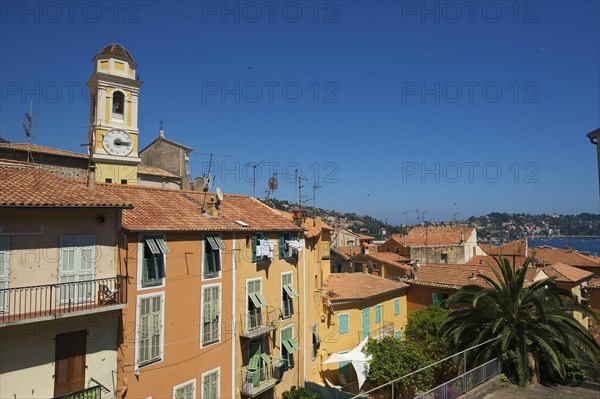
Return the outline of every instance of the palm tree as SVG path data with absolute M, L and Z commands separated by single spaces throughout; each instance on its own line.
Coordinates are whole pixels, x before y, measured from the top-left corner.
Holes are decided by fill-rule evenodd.
M 478 275 L 491 286 L 487 288 L 473 285 L 463 287 L 446 301 L 446 306 L 454 310 L 444 326 L 451 343 L 456 350 L 463 350 L 496 337 L 497 339 L 474 350 L 473 359 L 479 363 L 498 357 L 503 358 L 505 369 L 509 366 L 519 386 L 526 386 L 529 380 L 533 385 L 540 380 L 540 364 L 552 375 L 558 375 L 561 379 L 565 379 L 565 360 L 570 359 L 587 359 L 596 364 L 600 359 L 600 348 L 585 328 L 572 317 L 572 312 L 577 311 L 587 316 L 597 319 L 595 314 L 577 302 L 568 291 L 560 290 L 554 283 L 554 276 L 527 285 L 526 276 L 531 259 L 527 259 L 522 267 L 512 267 L 506 258 L 495 258 L 498 267 L 490 267 L 494 275 Z

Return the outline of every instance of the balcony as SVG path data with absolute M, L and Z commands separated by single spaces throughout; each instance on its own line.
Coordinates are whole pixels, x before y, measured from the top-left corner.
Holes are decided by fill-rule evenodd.
M 94 386 L 80 391 L 74 392 L 54 398 L 55 399 L 101 399 L 101 386 Z
M 246 367 L 242 367 L 241 374 L 241 380 L 242 384 L 241 389 L 241 394 L 250 398 L 254 397 L 272 388 L 281 381 L 284 371 L 287 370 L 287 364 L 285 360 L 281 359 L 271 359 L 271 363 L 263 365 L 264 366 L 256 370 L 250 370 Z
M 265 306 L 261 307 L 240 315 L 240 336 L 245 338 L 252 339 L 258 337 L 276 329 L 276 323 L 279 319 L 279 313 L 278 309 Z
M 0 327 L 16 324 L 21 324 L 58 318 L 106 311 L 124 308 L 126 303 L 126 276 L 117 276 L 116 277 L 65 283 L 2 289 L 0 291 Z
M 368 333 L 369 338 L 371 338 L 379 340 L 386 336 L 394 336 L 395 331 L 393 322 L 384 322 L 380 324 L 379 323 L 380 327 L 373 330 Z M 359 331 L 359 339 L 361 342 L 363 338 L 364 340 L 365 335 L 363 331 Z

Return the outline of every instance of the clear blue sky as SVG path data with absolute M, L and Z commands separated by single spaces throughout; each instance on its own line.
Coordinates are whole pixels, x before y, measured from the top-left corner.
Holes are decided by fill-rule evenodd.
M 600 9 L 598 1 L 474 2 L 472 8 L 461 2 L 352 1 L 336 2 L 123 2 L 55 3 L 2 1 L 0 34 L 1 136 L 11 141 L 24 141 L 20 126 L 30 101 L 34 100 L 34 143 L 83 152 L 89 108 L 85 85 L 92 73 L 92 57 L 106 44 L 117 40 L 133 53 L 143 85 L 140 97 L 139 124 L 142 147 L 157 136 L 160 119 L 164 120 L 167 137 L 196 149 L 191 158 L 193 175 L 201 175 L 209 152 L 230 156 L 214 158 L 219 168 L 215 183 L 228 193 L 252 194 L 251 170 L 243 166 L 249 162 L 268 162 L 258 167 L 257 196 L 264 196 L 268 172 L 276 162 L 280 186 L 274 197 L 295 201 L 294 184 L 281 173 L 292 173 L 297 163 L 306 179 L 304 193 L 312 198 L 312 187 L 318 177 L 317 205 L 325 208 L 366 213 L 393 223 L 404 222 L 403 211 L 410 211 L 409 222 L 415 222 L 417 207 L 427 211 L 426 219 L 450 219 L 456 211 L 459 218 L 496 211 L 540 213 L 599 212 L 598 185 L 595 149 L 584 135 L 600 126 Z

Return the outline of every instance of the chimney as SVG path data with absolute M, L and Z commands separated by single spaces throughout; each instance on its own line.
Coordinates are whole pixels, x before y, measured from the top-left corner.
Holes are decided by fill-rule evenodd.
M 219 212 L 218 211 L 216 202 L 214 198 L 210 198 L 207 203 L 206 205 L 205 212 L 211 216 L 215 217 L 218 216 Z
M 369 253 L 369 247 L 367 243 L 363 243 L 361 244 L 362 248 L 362 255 L 368 255 Z
M 95 165 L 90 165 L 89 169 L 88 178 L 88 186 L 90 189 L 94 189 L 95 187 Z

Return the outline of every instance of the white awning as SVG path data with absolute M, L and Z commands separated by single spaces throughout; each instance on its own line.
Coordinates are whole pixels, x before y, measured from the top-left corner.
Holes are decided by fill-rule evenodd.
M 352 363 L 357 375 L 359 388 L 360 389 L 365 382 L 368 371 L 369 362 L 372 358 L 364 354 L 362 351 L 368 340 L 368 336 L 355 348 L 346 353 L 335 353 L 322 364 L 338 363 L 337 362 L 345 361 Z

